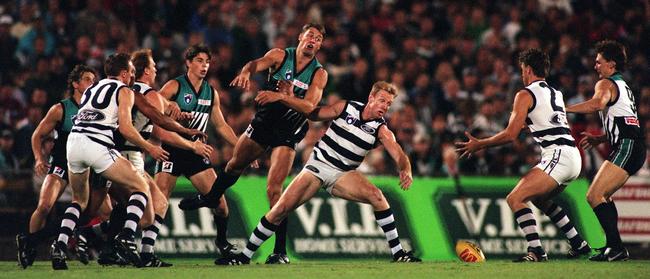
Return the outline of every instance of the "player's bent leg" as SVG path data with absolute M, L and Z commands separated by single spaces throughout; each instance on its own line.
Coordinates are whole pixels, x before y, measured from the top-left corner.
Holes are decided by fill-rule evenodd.
M 51 254 L 52 266 L 54 270 L 66 269 L 68 268 L 66 263 L 67 255 L 67 244 L 69 239 L 72 235 L 81 214 L 87 205 L 89 197 L 88 182 L 89 170 L 85 168 L 85 171 L 78 173 L 71 171 L 69 173 L 70 186 L 72 187 L 73 195 L 72 203 L 67 207 L 62 219 L 61 223 L 59 236 L 54 242 L 51 247 Z
M 421 259 L 415 257 L 411 251 L 405 251 L 402 246 L 399 237 L 393 213 L 383 193 L 363 175 L 357 171 L 350 171 L 344 173 L 335 183 L 331 192 L 334 196 L 348 200 L 365 203 L 372 205 L 377 223 L 382 229 L 384 233 L 393 257 L 393 262 L 421 262 Z
M 126 258 L 136 266 L 141 266 L 141 262 L 135 241 L 134 236 L 137 226 L 145 211 L 150 196 L 147 183 L 143 177 L 137 171 L 129 161 L 118 155 L 115 161 L 109 168 L 102 172 L 102 175 L 113 182 L 116 186 L 125 188 L 131 193 L 127 205 L 127 212 L 126 221 L 122 230 L 115 238 L 115 248 L 120 256 Z
M 195 197 L 183 199 L 179 205 L 182 210 L 195 210 L 201 207 L 206 207 L 215 208 L 221 197 L 229 187 L 235 184 L 242 172 L 255 160 L 264 153 L 265 148 L 245 135 L 242 135 L 235 146 L 232 157 L 227 164 L 224 172 L 221 172 L 210 188 L 209 192 L 203 195 L 199 195 Z
M 609 161 L 605 161 L 602 165 L 591 184 L 587 194 L 587 199 L 604 231 L 606 236 L 606 246 L 601 248 L 596 249 L 599 253 L 591 257 L 590 260 L 595 261 L 623 261 L 629 259 L 629 254 L 626 248 L 623 246 L 617 224 L 618 214 L 614 201 L 610 199 L 611 195 L 623 186 L 629 177 L 627 171 Z
M 315 195 L 322 183 L 317 177 L 307 171 L 303 170 L 290 184 L 278 201 L 266 215 L 262 217 L 260 221 L 250 236 L 246 246 L 242 252 L 231 256 L 220 258 L 214 261 L 216 265 L 234 265 L 249 264 L 252 257 L 257 249 L 261 246 L 263 242 L 270 238 L 277 229 L 279 223 L 286 217 L 288 213 L 301 205 Z
M 293 161 L 295 157 L 295 150 L 287 146 L 278 146 L 273 149 L 270 159 L 270 167 L 267 178 L 267 197 L 271 206 L 275 205 L 281 196 L 284 182 L 291 169 Z M 288 264 L 290 261 L 287 255 L 286 246 L 288 219 L 284 218 L 275 233 L 276 236 L 274 249 L 272 254 L 267 257 L 266 264 Z
M 16 236 L 16 240 L 18 252 L 18 261 L 22 268 L 26 268 L 32 265 L 36 256 L 36 247 L 40 240 L 49 238 L 49 236 L 55 234 L 49 229 L 45 228 L 47 218 L 54 204 L 65 188 L 66 182 L 58 176 L 53 174 L 48 174 L 45 178 L 39 196 L 38 204 L 30 219 L 28 234 L 21 233 Z
M 612 194 L 622 187 L 629 177 L 628 173 L 623 169 L 609 161 L 604 161 L 589 188 L 587 194 L 587 200 L 593 209 L 602 203 L 608 202 Z
M 514 213 L 517 222 L 524 233 L 528 244 L 528 254 L 513 261 L 518 262 L 531 262 L 546 261 L 548 258 L 542 247 L 539 235 L 537 231 L 537 224 L 531 209 L 526 204 L 527 202 L 538 198 L 547 196 L 555 191 L 555 189 L 559 186 L 556 180 L 539 168 L 535 167 L 530 170 L 525 176 L 521 178 L 517 185 L 505 199 Z

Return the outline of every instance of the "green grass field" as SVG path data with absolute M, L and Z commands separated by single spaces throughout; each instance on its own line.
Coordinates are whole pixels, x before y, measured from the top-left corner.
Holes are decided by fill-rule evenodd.
M 544 263 L 533 263 L 517 264 L 505 261 L 491 261 L 481 264 L 470 264 L 458 262 L 430 262 L 407 264 L 397 264 L 384 261 L 357 260 L 335 261 L 303 261 L 286 265 L 275 265 L 253 264 L 249 266 L 222 267 L 213 265 L 210 259 L 177 259 L 169 261 L 175 263 L 174 267 L 162 269 L 145 269 L 110 267 L 103 267 L 94 263 L 84 266 L 74 260 L 69 262 L 70 269 L 66 271 L 53 271 L 49 262 L 40 261 L 26 270 L 22 270 L 15 262 L 0 262 L 0 278 L 62 278 L 71 279 L 75 278 L 86 279 L 115 278 L 127 279 L 144 278 L 160 279 L 167 278 L 224 278 L 228 279 L 241 278 L 266 279 L 273 278 L 316 278 L 320 279 L 333 278 L 370 278 L 374 279 L 385 278 L 396 278 L 400 279 L 417 278 L 555 278 L 650 278 L 650 261 L 631 260 L 626 262 L 606 263 L 595 263 L 584 260 L 576 261 L 565 261 L 557 260 Z

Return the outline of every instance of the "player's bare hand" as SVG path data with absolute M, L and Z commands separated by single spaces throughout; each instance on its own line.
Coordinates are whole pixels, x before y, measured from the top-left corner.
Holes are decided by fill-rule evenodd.
M 180 108 L 176 102 L 168 102 L 168 104 L 166 110 L 165 110 L 167 115 L 171 118 L 178 121 L 181 120 L 182 120 L 182 113 L 180 109 Z
M 278 92 L 268 91 L 259 91 L 258 95 L 256 96 L 255 101 L 260 105 L 265 105 L 271 103 L 276 102 L 286 97 L 288 95 L 280 94 L 276 93 Z
M 580 147 L 584 150 L 588 150 L 602 143 L 601 139 L 602 135 L 594 135 L 590 133 L 586 132 L 582 132 L 581 134 L 583 137 L 580 141 L 579 143 Z
M 213 150 L 213 147 L 208 144 L 203 143 L 200 139 L 197 139 L 197 140 L 193 142 L 192 147 L 194 153 L 204 158 L 209 159 L 210 156 Z
M 193 139 L 197 139 L 203 141 L 201 142 L 206 142 L 208 137 L 206 133 L 203 132 L 196 129 L 187 129 L 186 134 L 192 138 Z
M 258 169 L 259 167 L 259 161 L 257 160 L 255 160 L 249 165 L 253 168 Z
M 465 132 L 466 137 L 467 135 L 468 141 L 464 142 L 457 142 L 455 143 L 456 149 L 457 152 L 461 153 L 460 158 L 470 158 L 473 153 L 481 149 L 482 148 L 480 143 L 478 139 L 473 136 L 468 132 Z
M 293 89 L 294 87 L 292 83 L 288 81 L 284 80 L 282 80 L 278 82 L 277 87 L 277 92 L 287 95 L 293 95 Z
M 36 175 L 40 177 L 40 176 L 44 176 L 47 172 L 50 166 L 44 161 L 43 160 L 39 160 L 37 161 L 36 162 L 34 168 Z
M 245 90 L 249 90 L 250 88 L 250 75 L 251 74 L 242 72 L 238 75 L 231 81 L 230 86 L 237 87 L 241 88 Z
M 170 154 L 159 146 L 155 145 L 150 145 L 150 147 L 146 150 L 149 155 L 155 160 L 157 161 L 168 160 Z
M 409 189 L 411 185 L 413 180 L 412 177 L 412 173 L 409 171 L 401 171 L 399 172 L 400 178 L 400 186 L 403 190 L 407 190 Z

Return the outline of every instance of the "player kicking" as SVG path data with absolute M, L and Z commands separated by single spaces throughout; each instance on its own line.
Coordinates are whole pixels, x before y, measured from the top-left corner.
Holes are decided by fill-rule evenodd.
M 275 231 L 288 214 L 313 197 L 321 187 L 334 196 L 348 200 L 370 204 L 374 209 L 377 222 L 385 234 L 395 262 L 420 262 L 420 259 L 403 250 L 399 240 L 395 222 L 391 209 L 381 190 L 369 182 L 367 178 L 356 170 L 370 150 L 381 143 L 396 162 L 399 169 L 400 185 L 403 190 L 408 190 L 412 182 L 411 166 L 407 156 L 396 141 L 394 135 L 385 124 L 383 116 L 389 109 L 396 94 L 396 88 L 389 83 L 381 81 L 374 84 L 370 93 L 367 104 L 350 101 L 341 101 L 329 106 L 316 108 L 308 117 L 313 121 L 332 121 L 330 127 L 322 138 L 316 145 L 310 158 L 303 169 L 289 185 L 278 201 L 262 219 L 252 233 L 246 246 L 242 253 L 215 260 L 216 265 L 232 265 L 249 264 L 254 253 Z
M 549 86 L 545 80 L 549 70 L 550 62 L 547 54 L 537 49 L 529 49 L 520 53 L 519 60 L 523 82 L 527 86 L 516 94 L 511 115 L 506 129 L 489 138 L 477 139 L 467 132 L 468 141 L 456 143 L 462 157 L 469 157 L 473 153 L 484 148 L 505 144 L 514 141 L 526 122 L 534 139 L 541 147 L 541 162 L 529 171 L 518 183 L 506 199 L 514 215 L 528 242 L 528 254 L 514 261 L 519 262 L 533 262 L 546 261 L 548 257 L 541 244 L 532 210 L 525 204 L 530 201 L 547 215 L 565 234 L 571 245 L 568 255 L 569 259 L 590 253 L 590 247 L 580 236 L 564 210 L 551 200 L 562 191 L 568 183 L 577 178 L 581 170 L 581 158 L 567 123 L 562 93 Z
M 107 77 L 86 90 L 81 100 L 79 111 L 67 142 L 67 154 L 70 185 L 73 191 L 73 200 L 64 213 L 58 238 L 52 245 L 51 257 L 53 269 L 67 269 L 66 259 L 67 241 L 72 234 L 80 215 L 87 208 L 89 197 L 88 175 L 90 167 L 97 173 L 121 186 L 130 194 L 127 209 L 126 221 L 122 230 L 115 239 L 115 248 L 133 263 L 140 264 L 134 237 L 134 233 L 147 205 L 150 196 L 146 181 L 137 172 L 131 163 L 125 159 L 114 149 L 115 143 L 112 133 L 117 129 L 128 140 L 143 148 L 156 160 L 167 159 L 168 153 L 162 149 L 144 140 L 132 125 L 131 112 L 134 98 L 133 93 L 128 87 L 133 81 L 134 67 L 128 54 L 119 53 L 109 56 L 105 62 L 105 72 Z
M 211 87 L 205 79 L 210 65 L 211 55 L 209 48 L 202 45 L 195 45 L 188 48 L 185 52 L 185 63 L 187 67 L 187 73 L 167 82 L 159 92 L 162 97 L 178 105 L 183 112 L 191 113 L 192 117 L 187 126 L 206 132 L 209 120 L 215 125 L 216 131 L 226 142 L 235 145 L 238 137 L 224 119 L 220 106 L 220 98 L 218 92 Z M 179 176 L 184 175 L 200 193 L 206 194 L 216 179 L 217 175 L 204 152 L 193 152 L 186 145 L 191 144 L 190 137 L 183 138 L 176 134 L 154 127 L 154 133 L 162 141 L 164 149 L 170 152 L 169 159 L 159 162 L 156 167 L 155 181 L 166 198 L 169 198 Z M 216 246 L 222 254 L 230 253 L 234 246 L 227 241 L 226 235 L 228 216 L 228 208 L 224 197 L 215 211 L 214 217 L 217 224 L 217 237 Z M 156 208 L 156 215 L 160 222 L 164 219 L 169 204 L 165 202 Z M 156 237 L 148 237 L 144 244 L 151 245 L 152 252 Z M 150 248 L 142 247 L 146 252 Z M 146 234 L 153 236 L 150 232 Z
M 617 225 L 618 215 L 616 207 L 611 197 L 616 191 L 622 187 L 630 176 L 635 174 L 644 164 L 646 157 L 645 139 L 640 127 L 634 95 L 624 80 L 622 75 L 619 71 L 624 70 L 626 62 L 626 55 L 625 48 L 620 43 L 613 41 L 601 41 L 596 46 L 596 62 L 594 68 L 598 73 L 601 79 L 595 85 L 594 96 L 590 100 L 568 107 L 566 112 L 583 113 L 592 113 L 598 111 L 601 117 L 605 134 L 601 135 L 583 134 L 585 136 L 579 143 L 584 150 L 608 141 L 612 150 L 606 161 L 604 161 L 589 188 L 587 195 L 587 199 L 599 221 L 606 235 L 606 247 L 596 249 L 599 253 L 591 257 L 591 261 L 617 261 L 626 260 L 630 257 L 627 249 L 623 246 Z

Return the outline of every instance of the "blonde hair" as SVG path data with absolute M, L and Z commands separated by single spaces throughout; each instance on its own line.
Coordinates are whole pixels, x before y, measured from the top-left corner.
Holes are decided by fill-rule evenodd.
M 389 94 L 395 96 L 397 95 L 397 90 L 396 86 L 391 83 L 384 81 L 379 81 L 374 83 L 371 90 L 370 95 L 376 95 L 379 91 L 383 90 L 387 92 Z

